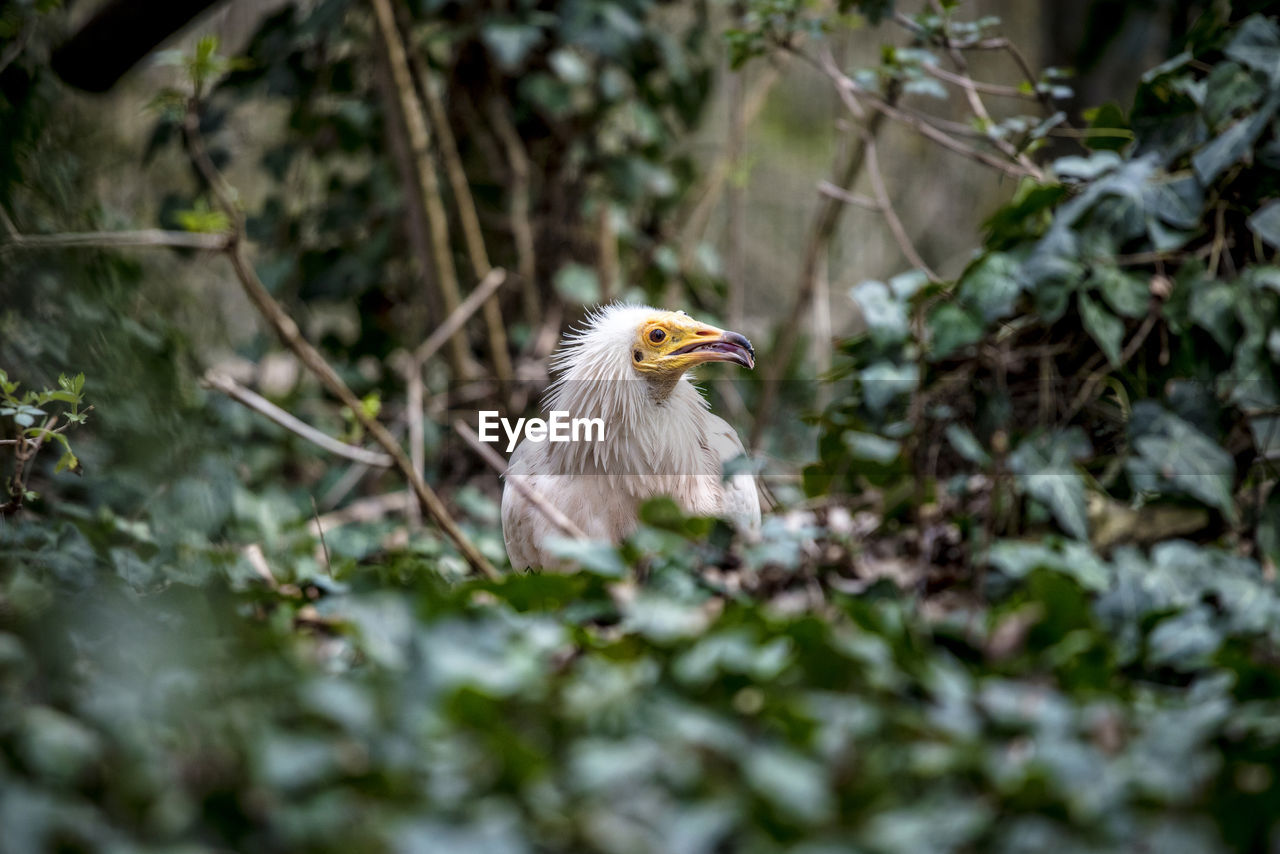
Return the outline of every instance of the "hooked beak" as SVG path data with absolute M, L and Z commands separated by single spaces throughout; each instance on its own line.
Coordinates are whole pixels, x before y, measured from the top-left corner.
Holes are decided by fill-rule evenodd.
M 670 355 L 684 357 L 689 365 L 713 361 L 732 362 L 748 369 L 754 369 L 754 348 L 746 337 L 737 332 L 709 329 L 699 333 L 696 340 L 673 351 Z

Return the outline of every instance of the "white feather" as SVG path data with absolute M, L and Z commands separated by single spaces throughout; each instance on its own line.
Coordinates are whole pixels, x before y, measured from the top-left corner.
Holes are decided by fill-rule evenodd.
M 685 375 L 667 390 L 658 391 L 633 367 L 632 352 L 639 328 L 660 311 L 651 307 L 615 304 L 590 313 L 583 326 L 567 335 L 551 363 L 556 378 L 548 390 L 544 404 L 546 411 L 567 411 L 571 418 L 601 418 L 606 426 L 604 440 L 559 443 L 522 441 L 511 458 L 507 479 L 520 478 L 553 503 L 591 537 L 617 543 L 635 528 L 639 502 L 660 495 L 670 495 L 686 513 L 726 517 L 743 527 L 759 526 L 760 504 L 754 477 L 746 473 L 723 478 L 723 464 L 744 452 L 742 443 L 729 425 L 709 411 L 708 403 Z M 545 516 L 508 482 L 502 504 L 504 536 L 512 565 L 518 568 L 552 566 L 556 561 L 543 547 L 545 538 L 558 532 Z

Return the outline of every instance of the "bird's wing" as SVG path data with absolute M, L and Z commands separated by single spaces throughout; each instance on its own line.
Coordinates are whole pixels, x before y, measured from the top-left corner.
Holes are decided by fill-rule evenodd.
M 545 518 L 511 482 L 512 478 L 519 478 L 536 490 L 537 476 L 530 473 L 531 463 L 528 443 L 522 442 L 511 458 L 506 476 L 501 505 L 504 541 L 512 567 L 518 570 L 530 567 L 539 567 L 543 562 L 539 546 L 546 533 L 549 524 Z
M 744 472 L 730 476 L 724 483 L 722 514 L 746 528 L 757 528 L 761 521 L 760 497 L 755 475 Z M 718 457 L 722 466 L 738 457 L 746 455 L 745 447 L 734 429 L 720 417 L 707 412 L 708 424 L 708 443 L 710 448 Z

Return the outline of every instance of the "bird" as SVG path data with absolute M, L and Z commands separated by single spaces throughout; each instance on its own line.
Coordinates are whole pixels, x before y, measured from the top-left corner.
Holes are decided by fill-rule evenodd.
M 760 497 L 754 473 L 726 473 L 726 463 L 746 453 L 736 430 L 710 410 L 710 405 L 687 375 L 690 369 L 707 362 L 729 362 L 753 370 L 756 356 L 749 340 L 740 334 L 697 321 L 683 311 L 660 310 L 644 305 L 613 303 L 590 312 L 580 327 L 567 333 L 549 365 L 554 378 L 544 397 L 544 410 L 603 422 L 603 436 L 584 431 L 577 441 L 532 441 L 527 432 L 508 461 L 501 507 L 504 539 L 512 568 L 552 568 L 564 565 L 548 549 L 547 538 L 561 533 L 540 507 L 513 482 L 520 481 L 563 513 L 589 538 L 617 544 L 636 528 L 640 503 L 666 494 L 687 514 L 726 518 L 741 529 L 757 529 L 761 521 Z

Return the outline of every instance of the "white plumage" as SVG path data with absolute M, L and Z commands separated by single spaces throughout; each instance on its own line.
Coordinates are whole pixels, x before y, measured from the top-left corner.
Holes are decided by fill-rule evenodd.
M 558 443 L 522 441 L 511 458 L 502 504 L 504 538 L 511 563 L 516 568 L 553 566 L 557 560 L 543 548 L 545 537 L 558 533 L 551 521 L 510 482 L 520 478 L 576 523 L 590 537 L 616 542 L 634 530 L 639 502 L 660 495 L 669 495 L 687 513 L 729 518 L 741 527 L 757 527 L 760 521 L 760 502 L 754 475 L 741 473 L 724 477 L 724 463 L 745 453 L 741 440 L 726 422 L 709 411 L 709 405 L 685 374 L 690 367 L 705 361 L 731 361 L 748 368 L 754 366 L 754 354 L 745 337 L 697 322 L 682 312 L 667 312 L 644 306 L 612 305 L 591 314 L 583 328 L 566 337 L 551 366 L 557 376 L 543 404 L 547 412 L 566 411 L 571 418 L 602 418 L 605 428 L 603 440 Z

